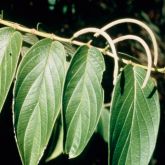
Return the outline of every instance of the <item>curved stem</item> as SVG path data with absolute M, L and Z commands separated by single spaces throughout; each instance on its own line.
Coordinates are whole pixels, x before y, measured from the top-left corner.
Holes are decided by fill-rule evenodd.
M 116 25 L 124 23 L 133 23 L 138 25 L 145 29 L 149 34 L 151 38 L 153 44 L 154 52 L 154 63 L 155 67 L 157 65 L 158 57 L 158 48 L 156 39 L 154 34 L 150 28 L 144 23 L 138 20 L 129 18 L 123 18 L 125 19 L 120 19 L 112 22 L 108 24 L 101 28 L 102 31 L 105 31 Z M 98 37 L 99 35 L 99 33 L 97 33 L 93 36 Z
M 80 41 L 74 40 L 73 41 L 69 38 L 66 38 L 60 37 L 56 35 L 48 33 L 43 32 L 33 29 L 28 28 L 23 26 L 19 24 L 17 24 L 13 22 L 1 19 L 0 20 L 0 24 L 2 24 L 9 27 L 13 28 L 19 31 L 25 32 L 36 35 L 41 37 L 48 38 L 55 40 L 57 40 L 61 42 L 64 42 L 73 44 L 79 46 L 85 45 L 86 43 Z M 125 64 L 131 64 L 131 65 L 140 67 L 146 70 L 147 69 L 149 68 L 143 65 L 138 64 L 129 60 L 123 58 L 119 58 L 119 60 Z M 114 58 L 114 56 L 110 51 L 106 51 L 106 54 L 105 53 L 105 49 L 103 48 L 95 47 L 99 50 L 106 55 L 108 55 L 109 56 L 113 58 Z M 165 67 L 161 68 L 152 67 L 154 68 L 150 69 L 154 72 L 165 73 Z M 90 46 L 89 44 L 88 46 Z
M 114 79 L 113 84 L 115 85 L 117 78 L 119 68 L 118 63 L 119 58 L 118 60 L 118 58 L 116 49 L 112 39 L 111 38 L 106 32 L 99 30 L 101 29 L 95 28 L 91 28 L 91 27 L 89 28 L 85 28 L 75 33 L 74 34 L 72 38 L 76 38 L 80 36 L 81 35 L 88 33 L 99 33 L 101 35 L 107 40 L 110 47 L 112 51 L 113 56 L 115 65 L 114 70 Z
M 146 85 L 150 76 L 151 72 L 152 65 L 152 61 L 151 52 L 146 42 L 141 38 L 137 36 L 133 35 L 124 35 L 126 36 L 122 36 L 115 39 L 113 41 L 115 44 L 122 41 L 127 40 L 131 40 L 129 39 L 133 40 L 138 41 L 144 48 L 145 49 L 148 60 L 148 67 L 146 76 L 143 83 L 142 87 L 143 89 Z

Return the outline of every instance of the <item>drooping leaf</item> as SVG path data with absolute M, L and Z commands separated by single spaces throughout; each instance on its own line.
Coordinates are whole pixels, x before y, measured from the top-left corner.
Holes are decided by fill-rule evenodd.
M 63 112 L 64 124 L 65 130 L 64 128 L 65 142 L 64 147 L 65 153 L 69 154 L 69 158 L 77 157 L 83 150 L 87 144 L 95 130 L 97 124 L 99 119 L 103 103 L 103 91 L 101 85 L 102 77 L 105 66 L 104 65 L 104 60 L 101 53 L 95 48 L 89 48 L 86 46 L 81 46 L 75 54 L 72 60 L 66 77 L 64 89 L 63 100 Z
M 20 53 L 20 51 L 22 43 L 22 37 L 20 33 L 11 28 L 1 28 L 0 31 L 0 113 L 2 109 L 4 103 L 10 87 L 14 77 L 18 61 Z
M 15 100 L 14 107 L 14 124 L 16 135 L 17 143 L 23 164 L 28 165 L 36 165 L 39 161 L 48 143 L 55 121 L 58 115 L 61 108 L 61 102 L 63 86 L 65 75 L 65 70 L 64 66 L 65 60 L 65 53 L 63 45 L 58 42 L 54 42 L 49 39 L 44 39 L 35 44 L 27 53 L 23 59 L 20 65 L 16 81 L 14 96 Z
M 62 154 L 63 150 L 63 126 L 61 122 L 59 121 L 57 122 L 56 122 L 52 133 L 48 148 L 46 149 L 48 149 L 48 153 L 46 161 L 47 161 L 47 162 L 56 158 L 61 154 Z M 61 115 L 60 118 L 61 120 Z
M 108 136 L 109 132 L 109 125 L 110 117 L 110 113 L 107 109 L 103 108 L 101 114 L 100 118 L 98 123 L 96 132 L 100 134 L 104 140 L 104 141 L 108 143 L 108 140 L 109 136 L 108 138 L 109 134 Z
M 23 45 L 21 49 L 21 56 L 23 57 L 31 47 L 33 45 L 39 41 L 39 39 L 36 35 L 28 33 L 25 33 L 23 36 Z
M 67 55 L 69 59 L 66 60 L 69 61 L 70 61 L 71 57 L 72 58 L 76 51 L 76 50 L 75 46 L 74 48 L 72 44 L 64 42 L 61 43 L 63 44 L 66 51 Z
M 128 65 L 125 68 L 119 78 L 113 92 L 112 99 L 111 113 L 110 126 L 110 139 L 109 143 L 110 155 L 110 161 L 109 162 L 113 165 L 134 165 L 132 164 L 141 165 L 148 165 L 154 149 L 157 137 L 159 123 L 160 117 L 160 111 L 158 95 L 155 85 L 154 81 L 150 78 L 148 82 L 146 87 L 142 90 L 142 84 L 146 74 L 146 71 L 141 68 Z
M 76 51 L 76 49 L 77 48 L 73 47 L 74 46 L 69 43 L 63 42 L 61 43 L 63 44 L 66 51 L 66 56 L 67 54 L 66 59 L 66 64 L 65 62 L 66 67 L 66 70 L 69 68 L 70 62 L 72 58 Z
M 28 44 L 31 45 L 33 45 L 39 41 L 39 39 L 36 35 L 29 33 L 25 33 L 23 36 L 23 41 Z

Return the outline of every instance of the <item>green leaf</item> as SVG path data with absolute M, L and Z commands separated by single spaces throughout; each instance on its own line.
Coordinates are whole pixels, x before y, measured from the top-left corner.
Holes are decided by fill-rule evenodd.
M 75 54 L 72 60 L 67 74 L 64 88 L 63 101 L 63 109 L 64 127 L 65 142 L 64 147 L 65 153 L 69 154 L 69 158 L 73 158 L 79 155 L 83 150 L 87 144 L 95 130 L 97 124 L 100 116 L 103 103 L 103 91 L 101 85 L 102 78 L 103 72 L 105 68 L 104 64 L 104 60 L 101 53 L 95 48 L 89 48 L 86 46 L 81 46 Z
M 142 84 L 146 74 L 145 70 L 141 68 L 128 65 L 124 69 L 120 75 L 116 85 L 113 92 L 112 99 L 111 113 L 110 126 L 110 139 L 109 144 L 110 154 L 110 159 L 109 163 L 113 165 L 134 165 L 132 164 L 141 165 L 148 165 L 149 162 L 154 150 L 157 137 L 158 130 L 160 118 L 160 111 L 158 94 L 155 86 L 155 82 L 150 78 L 148 82 L 146 87 L 142 90 Z
M 109 125 L 110 117 L 110 113 L 107 109 L 103 108 L 103 110 L 102 110 L 100 118 L 98 123 L 96 132 L 97 132 L 101 135 L 104 140 L 104 141 L 108 143 L 108 140 L 109 136 L 108 138 L 109 134 L 108 136 L 109 132 Z
M 63 42 L 61 43 L 63 44 L 66 51 L 66 56 L 67 54 L 66 59 L 66 61 L 65 66 L 66 64 L 66 69 L 68 69 L 70 64 L 70 62 L 72 58 L 76 51 L 76 49 L 77 48 L 73 47 L 74 46 L 69 43 Z
M 15 97 L 14 110 L 14 124 L 16 135 L 17 143 L 23 164 L 28 165 L 36 165 L 39 161 L 48 143 L 53 127 L 61 108 L 61 104 L 63 87 L 65 75 L 65 70 L 64 66 L 65 60 L 65 53 L 63 45 L 58 42 L 54 42 L 49 39 L 44 39 L 35 44 L 28 52 L 23 59 L 20 65 L 17 77 L 14 96 Z
M 76 49 L 72 44 L 64 42 L 61 43 L 63 44 L 67 54 L 67 58 L 68 57 L 71 58 L 67 60 L 70 61 L 70 59 L 72 58 L 76 51 Z
M 29 33 L 25 33 L 23 36 L 23 41 L 28 44 L 31 45 L 33 45 L 39 41 L 38 37 L 36 35 Z
M 63 128 L 62 123 L 58 121 L 59 122 L 56 122 L 52 133 L 48 148 L 48 153 L 46 161 L 47 162 L 56 158 L 61 154 L 62 154 L 63 150 Z M 61 120 L 61 115 L 60 118 Z
M 39 41 L 39 39 L 36 35 L 28 33 L 25 33 L 23 36 L 23 45 L 21 49 L 21 56 L 23 57 L 31 47 L 33 45 Z
M 20 33 L 11 28 L 1 28 L 0 31 L 0 113 L 1 111 L 6 98 L 12 82 L 15 74 L 18 61 L 20 53 L 20 51 L 22 43 L 22 37 Z

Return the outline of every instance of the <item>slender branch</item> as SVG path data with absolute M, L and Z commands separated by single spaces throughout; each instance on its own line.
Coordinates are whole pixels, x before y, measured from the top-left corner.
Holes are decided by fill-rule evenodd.
M 45 38 L 49 38 L 53 40 L 56 40 L 64 42 L 70 42 L 70 39 L 60 37 L 53 34 L 42 32 L 39 31 L 35 29 L 30 29 L 19 24 L 13 22 L 7 21 L 0 19 L 0 23 L 9 27 L 11 27 L 20 31 L 30 33 L 35 35 L 44 37 Z
M 85 43 L 80 41 L 74 40 L 73 40 L 70 38 L 66 38 L 60 37 L 56 35 L 48 33 L 37 31 L 39 30 L 34 29 L 30 29 L 19 24 L 12 22 L 6 20 L 0 19 L 0 24 L 13 28 L 19 31 L 25 32 L 26 33 L 30 33 L 41 37 L 48 38 L 49 38 L 53 40 L 57 40 L 62 42 L 71 43 L 75 45 L 80 46 L 87 44 Z M 123 58 L 119 58 L 119 61 L 123 62 L 125 64 L 131 64 L 131 65 L 140 67 L 146 70 L 148 69 L 148 67 L 140 64 L 138 64 L 130 60 L 128 60 Z M 105 51 L 105 48 L 103 48 L 95 47 L 99 50 L 105 55 L 107 55 L 113 58 L 114 58 L 114 55 L 109 51 Z M 151 70 L 154 72 L 165 73 L 165 67 L 161 68 L 152 67 Z M 89 47 L 93 45 L 88 45 Z

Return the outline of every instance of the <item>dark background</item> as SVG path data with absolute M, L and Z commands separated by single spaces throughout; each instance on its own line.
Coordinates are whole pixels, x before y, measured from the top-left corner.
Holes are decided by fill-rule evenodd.
M 74 32 L 84 27 L 92 26 L 95 27 L 102 27 L 107 23 L 116 19 L 127 17 L 136 18 L 145 22 L 151 27 L 156 34 L 159 46 L 159 67 L 165 66 L 165 41 L 165 0 L 57 0 L 52 4 L 46 0 L 0 0 L 0 10 L 3 11 L 3 17 L 8 20 L 22 24 L 30 28 L 37 28 L 38 23 L 40 23 L 38 27 L 41 31 L 53 32 L 58 35 L 66 37 L 71 37 Z M 18 152 L 15 143 L 12 122 L 11 104 L 12 100 L 12 88 L 9 94 L 3 110 L 0 116 L 0 148 L 1 152 L 0 157 L 0 164 L 9 165 L 19 165 L 21 164 Z M 67 157 L 63 155 L 47 164 L 64 164 L 75 165 L 79 164 L 94 165 L 107 165 L 107 146 L 99 135 L 94 135 L 83 154 L 79 157 L 73 160 L 67 160 Z M 161 165 L 165 165 L 165 126 L 164 128 L 165 122 L 165 83 L 163 74 L 152 74 L 157 80 L 161 106 L 161 120 L 158 140 L 151 164 Z M 105 56 L 105 60 L 107 69 L 104 76 L 103 83 L 103 87 L 105 90 L 105 102 L 109 102 L 112 89 L 112 81 L 111 77 L 113 68 L 113 61 Z M 147 34 L 142 30 L 135 27 L 131 27 L 130 24 L 122 27 L 114 29 L 111 33 L 112 37 L 123 34 L 127 32 L 133 33 L 137 33 L 148 39 Z M 129 53 L 135 55 L 142 63 L 146 64 L 146 59 L 141 57 L 142 54 L 138 45 L 132 43 L 128 45 L 123 44 L 119 45 L 119 49 L 125 50 Z M 104 43 L 97 41 L 96 44 L 100 46 L 104 45 Z M 45 164 L 42 160 L 40 164 Z

